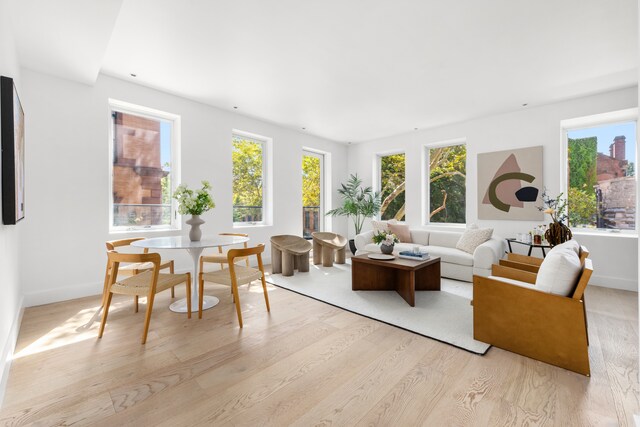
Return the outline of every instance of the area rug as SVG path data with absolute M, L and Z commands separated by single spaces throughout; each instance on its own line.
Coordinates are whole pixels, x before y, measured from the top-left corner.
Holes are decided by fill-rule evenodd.
M 441 291 L 416 291 L 415 307 L 409 306 L 396 291 L 351 291 L 351 265 L 345 264 L 332 267 L 311 266 L 309 272 L 295 272 L 294 276 L 285 277 L 280 274 L 267 275 L 267 281 L 272 284 L 344 309 L 457 347 L 479 355 L 484 355 L 491 345 L 473 339 L 473 309 L 470 303 L 472 296 L 472 284 L 443 278 L 441 282 Z

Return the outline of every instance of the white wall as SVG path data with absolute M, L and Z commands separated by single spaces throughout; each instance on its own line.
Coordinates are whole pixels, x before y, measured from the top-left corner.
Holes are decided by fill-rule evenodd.
M 16 225 L 0 225 L 0 283 L 2 287 L 2 296 L 0 300 L 0 403 L 4 392 L 10 363 L 6 363 L 13 351 L 19 328 L 22 302 L 22 296 L 20 286 L 19 263 L 19 247 L 20 239 L 24 225 L 24 220 Z M 20 71 L 9 19 L 10 13 L 9 9 L 11 2 L 7 0 L 0 0 L 0 75 L 13 78 L 20 96 L 23 96 Z M 29 215 L 30 207 L 26 204 L 26 214 Z
M 272 234 L 302 234 L 301 189 L 302 146 L 332 153 L 332 204 L 338 203 L 335 187 L 345 179 L 347 146 L 225 111 L 103 75 L 99 77 L 95 86 L 87 86 L 23 69 L 24 102 L 28 110 L 27 135 L 28 139 L 26 188 L 28 192 L 29 212 L 23 228 L 22 257 L 38 261 L 35 265 L 26 261 L 21 273 L 26 306 L 35 305 L 100 293 L 105 267 L 105 241 L 126 236 L 108 233 L 108 167 L 110 159 L 108 148 L 108 97 L 180 115 L 182 119 L 181 160 L 181 181 L 195 187 L 205 178 L 212 183 L 216 208 L 202 216 L 206 223 L 203 227 L 204 235 L 232 231 L 232 204 L 231 131 L 237 129 L 273 138 L 274 224 L 270 226 L 241 229 L 251 235 L 252 243 L 267 242 Z M 191 260 L 184 250 L 162 252 L 163 257 L 176 259 L 178 270 L 190 270 Z M 346 221 L 333 220 L 333 231 L 346 233 Z M 147 237 L 162 235 L 168 232 L 150 232 Z M 182 232 L 172 233 L 187 235 L 187 225 Z M 268 261 L 270 250 L 268 246 L 265 256 Z
M 351 145 L 349 149 L 349 171 L 358 173 L 366 183 L 372 183 L 373 164 L 377 153 L 393 151 L 406 151 L 406 221 L 410 224 L 422 224 L 422 153 L 423 145 L 461 138 L 467 138 L 467 222 L 493 227 L 497 235 L 504 237 L 514 236 L 516 232 L 526 232 L 541 222 L 519 221 L 481 221 L 477 219 L 477 153 L 543 145 L 543 182 L 551 194 L 559 194 L 560 188 L 561 120 L 635 107 L 638 103 L 637 87 L 612 92 L 539 107 L 527 107 L 517 111 L 427 130 L 413 132 L 397 136 Z M 589 248 L 595 267 L 592 283 L 624 289 L 638 290 L 638 252 L 637 237 L 576 235 L 576 239 Z

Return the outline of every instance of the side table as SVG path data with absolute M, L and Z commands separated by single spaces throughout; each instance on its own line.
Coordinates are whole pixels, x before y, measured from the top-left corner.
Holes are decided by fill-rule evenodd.
M 507 238 L 506 240 L 509 248 L 509 252 L 513 254 L 511 243 L 516 243 L 527 246 L 529 247 L 527 256 L 531 256 L 532 250 L 534 248 L 541 248 L 543 258 L 547 256 L 546 255 L 545 248 L 551 248 L 551 245 L 537 244 L 522 242 L 514 238 Z

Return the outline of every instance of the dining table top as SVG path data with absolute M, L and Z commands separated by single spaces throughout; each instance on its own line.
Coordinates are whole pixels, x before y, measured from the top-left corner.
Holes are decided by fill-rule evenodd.
M 189 249 L 202 248 L 240 244 L 249 241 L 248 237 L 241 236 L 221 235 L 216 235 L 212 236 L 206 236 L 198 241 L 191 241 L 188 236 L 173 236 L 157 237 L 140 240 L 131 243 L 132 246 L 153 249 Z

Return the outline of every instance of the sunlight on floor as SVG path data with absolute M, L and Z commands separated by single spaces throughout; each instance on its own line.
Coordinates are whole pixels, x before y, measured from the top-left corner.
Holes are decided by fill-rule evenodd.
M 14 360 L 73 344 L 89 339 L 96 339 L 97 335 L 97 329 L 100 319 L 96 314 L 100 308 L 99 304 L 94 306 L 81 310 L 58 326 L 54 328 L 41 337 L 13 355 L 12 358 Z M 112 303 L 110 312 L 118 309 L 126 302 L 122 302 Z M 93 323 L 96 327 L 91 327 Z

